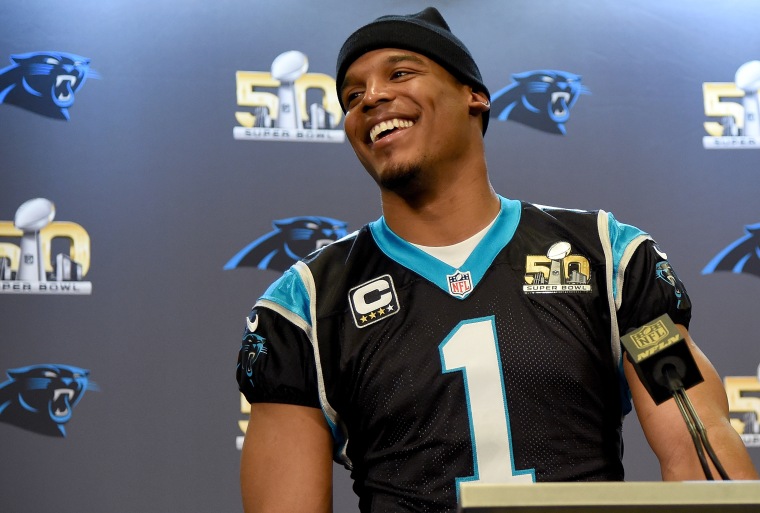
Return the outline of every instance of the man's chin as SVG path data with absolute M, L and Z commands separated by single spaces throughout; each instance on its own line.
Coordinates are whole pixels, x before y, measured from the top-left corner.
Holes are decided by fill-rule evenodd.
M 377 179 L 378 184 L 383 188 L 397 193 L 408 192 L 412 192 L 418 186 L 421 173 L 421 169 L 416 166 L 397 166 L 385 170 Z

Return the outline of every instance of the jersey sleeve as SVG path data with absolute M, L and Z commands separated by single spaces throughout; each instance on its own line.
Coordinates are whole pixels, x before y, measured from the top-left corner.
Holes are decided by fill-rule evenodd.
M 247 319 L 241 347 L 239 353 L 236 373 L 239 388 L 249 402 L 282 403 L 320 408 L 318 394 L 314 354 L 312 346 L 305 332 L 280 314 L 266 307 L 255 306 Z
M 683 284 L 677 276 L 665 254 L 652 239 L 648 239 L 637 247 L 624 272 L 624 277 L 622 291 L 622 300 L 618 313 L 618 323 L 621 334 L 643 325 L 664 314 L 668 314 L 674 323 L 683 325 L 688 328 L 691 316 L 691 302 Z

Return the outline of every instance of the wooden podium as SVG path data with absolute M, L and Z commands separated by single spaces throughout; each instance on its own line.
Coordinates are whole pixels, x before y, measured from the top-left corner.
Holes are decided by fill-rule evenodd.
M 668 513 L 760 513 L 760 481 L 690 481 L 686 482 L 610 482 L 503 484 L 461 483 L 459 513 L 651 513 L 655 512 Z

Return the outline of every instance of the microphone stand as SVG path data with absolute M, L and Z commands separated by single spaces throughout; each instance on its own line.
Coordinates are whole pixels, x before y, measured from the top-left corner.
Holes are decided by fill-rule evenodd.
M 716 455 L 708 439 L 706 429 L 697 414 L 683 386 L 683 384 L 674 365 L 664 365 L 663 370 L 666 379 L 668 387 L 685 422 L 695 447 L 703 471 L 707 480 L 713 480 L 713 476 L 704 454 L 705 450 L 723 480 L 730 480 L 730 479 Z

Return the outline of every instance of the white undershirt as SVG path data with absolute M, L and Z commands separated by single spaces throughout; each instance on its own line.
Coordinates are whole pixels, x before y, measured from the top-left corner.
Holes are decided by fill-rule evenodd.
M 416 244 L 412 244 L 418 248 L 437 259 L 444 262 L 457 269 L 465 262 L 475 248 L 495 222 L 497 218 L 494 218 L 491 223 L 480 231 L 464 241 L 448 246 L 425 246 Z

